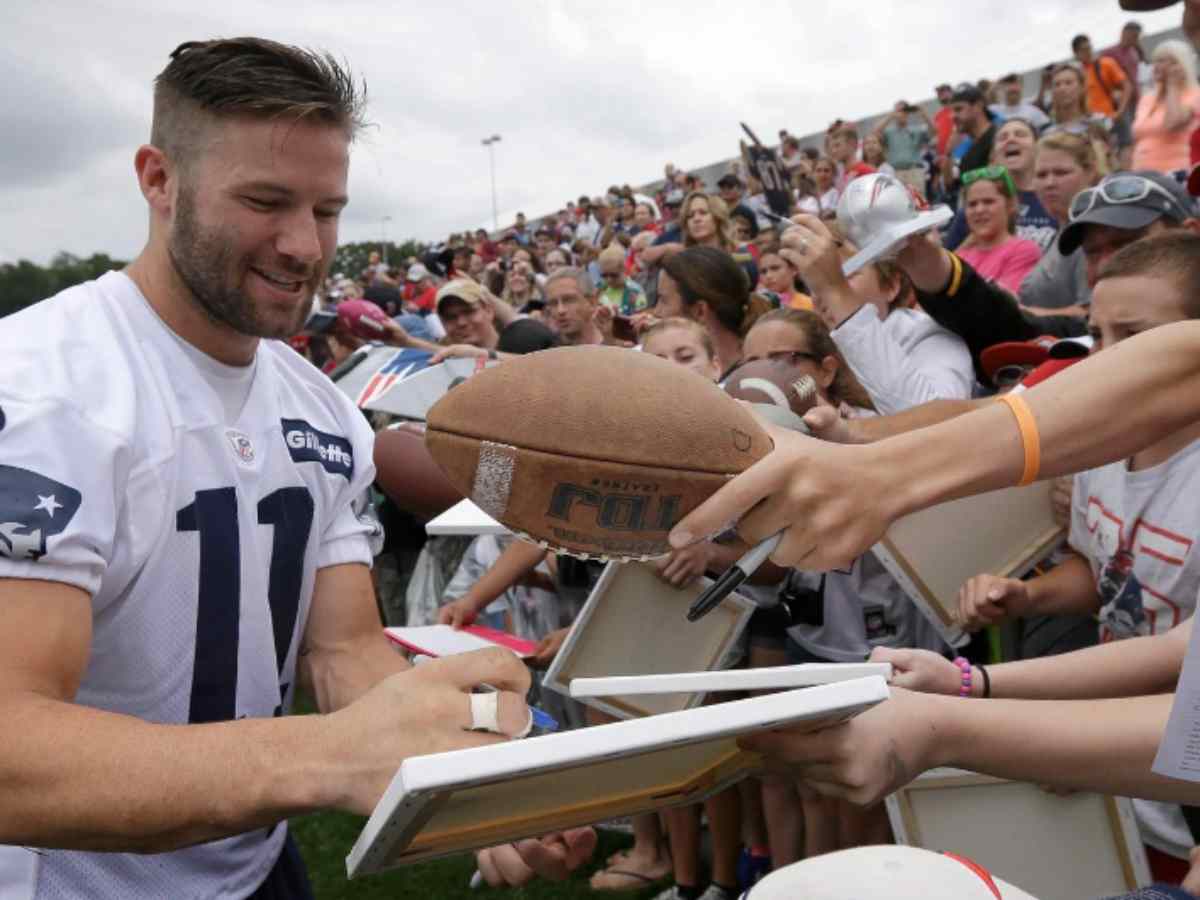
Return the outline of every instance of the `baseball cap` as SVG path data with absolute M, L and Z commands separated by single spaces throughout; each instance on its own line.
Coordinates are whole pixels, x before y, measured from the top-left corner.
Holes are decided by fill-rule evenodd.
M 1044 335 L 1028 341 L 1020 342 L 1003 342 L 986 347 L 980 355 L 981 366 L 988 381 L 996 384 L 998 373 L 1007 366 L 1028 367 L 1032 370 L 1019 379 L 1028 388 L 1090 355 L 1094 342 L 1090 336 L 1059 338 L 1049 335 Z
M 894 177 L 883 173 L 872 173 L 858 177 L 849 183 L 839 199 L 836 216 L 839 227 L 843 233 L 859 250 L 843 265 L 844 274 L 849 275 L 895 251 L 909 236 L 941 226 L 953 217 L 953 212 L 944 206 L 921 210 L 921 202 L 907 186 Z
M 430 277 L 430 272 L 422 263 L 414 263 L 408 270 L 406 276 L 407 281 L 412 282 L 419 282 Z
M 1061 233 L 1058 240 L 1059 252 L 1065 256 L 1070 255 L 1082 244 L 1085 225 L 1096 224 L 1127 230 L 1142 229 L 1165 215 L 1179 224 L 1195 215 L 1192 200 L 1182 185 L 1171 176 L 1148 170 L 1138 170 L 1114 173 L 1106 177 L 1097 185 L 1079 192 L 1071 202 L 1070 223 Z
M 483 301 L 484 295 L 482 287 L 477 283 L 469 279 L 457 279 L 443 285 L 436 293 L 436 307 L 439 311 L 445 301 L 457 301 L 474 307 Z
M 366 340 L 380 339 L 384 332 L 383 324 L 389 321 L 388 315 L 377 305 L 366 299 L 351 299 L 340 302 L 334 311 L 313 311 L 305 325 L 305 331 L 314 334 L 326 334 L 331 332 L 351 335 Z
M 893 900 L 900 898 L 922 897 L 926 900 L 1035 900 L 1031 895 L 993 875 L 982 866 L 964 857 L 910 846 L 892 845 L 858 847 L 812 857 L 776 870 L 769 874 L 743 894 L 741 900 L 794 900 L 800 896 L 809 900 Z
M 720 178 L 717 182 L 717 188 L 738 187 L 742 187 L 742 180 L 735 173 L 727 173 Z
M 556 335 L 544 324 L 532 318 L 519 318 L 510 323 L 500 334 L 496 349 L 500 352 L 518 354 L 534 352 L 558 346 L 560 342 Z
M 954 90 L 951 100 L 952 103 L 962 102 L 969 103 L 981 103 L 984 99 L 982 94 L 977 87 L 968 83 L 964 83 L 957 86 Z

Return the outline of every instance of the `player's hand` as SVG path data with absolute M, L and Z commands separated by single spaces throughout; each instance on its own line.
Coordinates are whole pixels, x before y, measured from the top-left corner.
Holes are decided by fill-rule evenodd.
M 893 667 L 893 675 L 890 685 L 912 691 L 957 696 L 961 686 L 962 674 L 959 668 L 940 654 L 925 650 L 876 647 L 868 658 L 871 663 L 890 663 Z
M 713 559 L 713 545 L 708 541 L 702 541 L 688 547 L 673 551 L 667 556 L 654 562 L 656 572 L 662 580 L 677 588 L 683 588 L 705 574 Z
M 429 365 L 436 365 L 450 358 L 472 358 L 487 357 L 488 349 L 466 344 L 452 344 L 442 348 L 432 355 Z
M 985 574 L 981 574 L 969 579 L 960 590 L 958 597 L 958 622 L 967 631 L 974 632 L 993 624 L 1022 615 L 1029 602 L 1027 582 L 1021 580 Z
M 527 664 L 533 668 L 544 669 L 550 665 L 561 648 L 569 631 L 569 628 L 561 628 L 551 632 L 539 641 L 532 656 L 526 659 Z
M 802 726 L 794 729 L 777 729 L 741 738 L 737 741 L 743 748 L 763 754 L 769 771 L 776 771 L 798 777 L 822 795 L 841 798 L 862 806 L 874 804 L 928 769 L 940 765 L 945 743 L 939 723 L 943 715 L 954 715 L 943 707 L 957 700 L 891 688 L 891 698 L 840 725 L 807 734 Z
M 738 536 L 751 545 L 785 528 L 782 540 L 771 558 L 776 564 L 820 571 L 847 565 L 881 537 L 889 524 L 902 513 L 901 500 L 878 448 L 881 444 L 835 445 L 785 429 L 767 426 L 775 445 L 772 452 L 726 484 L 674 527 L 669 541 L 676 550 L 720 533 L 736 522 Z
M 401 762 L 409 757 L 497 743 L 524 732 L 531 716 L 525 699 L 530 683 L 530 674 L 517 655 L 502 647 L 436 659 L 383 679 L 354 703 L 322 718 L 326 724 L 325 744 L 333 771 L 334 807 L 368 816 L 392 780 Z M 498 689 L 498 719 L 500 734 L 472 731 L 471 690 L 484 683 Z
M 491 887 L 514 887 L 524 885 L 535 877 L 556 881 L 563 881 L 576 869 L 591 859 L 597 843 L 596 833 L 590 826 L 483 849 L 476 852 L 476 860 L 479 871 Z
M 439 607 L 437 623 L 459 629 L 474 622 L 478 614 L 477 604 L 465 596 Z
M 1073 476 L 1058 476 L 1052 480 L 1050 499 L 1054 521 L 1061 527 L 1069 527 L 1071 518 L 1072 506 Z

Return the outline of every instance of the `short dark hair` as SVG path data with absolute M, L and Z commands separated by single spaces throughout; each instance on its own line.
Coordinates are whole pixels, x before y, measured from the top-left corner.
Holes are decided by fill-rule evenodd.
M 1079 50 L 1077 49 L 1085 42 L 1090 43 L 1090 38 L 1085 34 L 1078 34 L 1072 38 L 1071 45 L 1072 52 Z
M 958 86 L 952 95 L 951 99 L 951 103 L 984 104 L 984 99 L 983 93 L 974 85 L 965 83 Z
M 999 79 L 997 83 L 1000 84 L 1004 84 L 1021 83 L 1021 77 L 1015 73 L 1010 73 Z
M 1164 278 L 1172 282 L 1178 290 L 1188 318 L 1200 318 L 1200 236 L 1188 230 L 1174 229 L 1169 232 L 1137 240 L 1121 249 L 1105 262 L 1098 273 L 1097 283 L 1106 279 L 1144 276 Z
M 168 64 L 155 80 L 151 142 L 177 160 L 185 159 L 196 143 L 195 138 L 201 116 L 249 116 L 257 118 L 289 117 L 296 121 L 311 117 L 344 128 L 351 139 L 364 125 L 366 91 L 332 55 L 253 37 L 184 42 L 173 51 Z

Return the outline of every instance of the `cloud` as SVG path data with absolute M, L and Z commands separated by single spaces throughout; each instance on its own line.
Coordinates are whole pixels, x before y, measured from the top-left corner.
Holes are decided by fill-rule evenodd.
M 152 80 L 176 45 L 185 40 L 250 33 L 332 50 L 368 82 L 372 128 L 353 151 L 350 204 L 343 218 L 343 240 L 379 239 L 387 215 L 389 236 L 430 239 L 491 221 L 491 189 L 484 135 L 502 134 L 494 150 L 500 212 L 546 213 L 581 193 L 596 194 L 614 182 L 638 184 L 658 178 L 667 159 L 691 169 L 735 154 L 742 120 L 768 140 L 784 125 L 797 134 L 817 130 L 837 116 L 859 118 L 877 112 L 899 97 L 927 98 L 933 83 L 994 76 L 1067 56 L 1070 35 L 1087 30 L 1100 46 L 1114 39 L 1126 15 L 1110 0 L 980 0 L 976 2 L 872 0 L 855 4 L 763 0 L 744 10 L 715 2 L 644 4 L 564 0 L 479 4 L 456 0 L 437 6 L 294 0 L 284 8 L 266 0 L 233 3 L 162 0 L 151 8 L 131 0 L 63 0 L 47 15 L 44 2 L 8 0 L 0 43 L 0 77 L 10 88 L 0 112 L 0 190 L 0 259 L 26 257 L 44 261 L 60 250 L 131 257 L 145 240 L 146 214 L 131 171 L 134 149 L 148 136 Z M 1178 25 L 1178 7 L 1139 17 L 1149 32 Z

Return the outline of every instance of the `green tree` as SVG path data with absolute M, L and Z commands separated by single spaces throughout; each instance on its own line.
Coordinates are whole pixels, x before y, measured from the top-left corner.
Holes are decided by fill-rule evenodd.
M 27 260 L 20 260 L 14 264 L 0 264 L 0 317 L 17 311 L 74 285 L 97 278 L 109 270 L 125 267 L 124 261 L 114 259 L 103 253 L 95 253 L 85 259 L 66 252 L 61 252 L 54 256 L 49 265 L 44 267 Z

